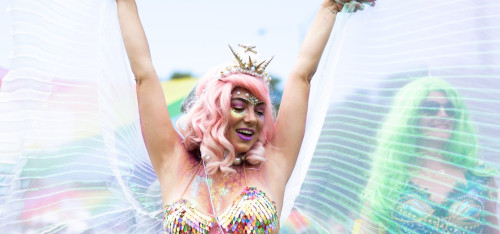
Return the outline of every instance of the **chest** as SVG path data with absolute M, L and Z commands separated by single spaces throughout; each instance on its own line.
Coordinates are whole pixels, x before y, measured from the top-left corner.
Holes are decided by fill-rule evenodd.
M 226 209 L 231 206 L 234 202 L 248 186 L 243 176 L 239 174 L 234 174 L 214 178 L 205 176 L 202 172 L 193 177 L 191 181 L 178 187 L 184 187 L 185 192 L 178 196 L 188 200 L 198 209 L 208 214 L 213 215 L 221 214 Z
M 164 226 L 166 231 L 176 233 L 178 229 L 188 233 L 193 232 L 210 233 L 221 228 L 226 232 L 232 232 L 242 230 L 264 230 L 271 232 L 278 229 L 278 213 L 275 204 L 272 199 L 272 195 L 268 195 L 269 188 L 259 181 L 266 181 L 262 174 L 257 171 L 245 171 L 241 168 L 236 168 L 236 173 L 207 175 L 202 164 L 194 162 L 185 167 L 177 167 L 176 179 L 172 179 L 171 186 L 162 185 L 162 193 L 164 197 Z
M 446 201 L 448 197 L 454 190 L 463 185 L 467 183 L 464 172 L 460 170 L 452 170 L 445 173 L 438 171 L 423 170 L 418 173 L 411 178 L 410 181 L 413 186 L 418 189 L 425 191 L 430 201 L 436 203 L 442 203 Z
M 231 232 L 252 231 L 269 233 L 279 228 L 278 215 L 276 211 L 276 206 L 264 192 L 254 187 L 246 187 L 239 196 L 234 199 L 231 205 L 221 211 L 217 211 L 210 213 L 202 211 L 186 198 L 181 198 L 172 204 L 165 207 L 164 222 L 165 230 L 169 233 L 175 233 L 179 230 L 189 233 L 207 233 L 218 229 L 224 232 Z
M 469 177 L 464 183 L 458 182 L 453 186 L 450 185 L 451 190 L 432 190 L 446 193 L 441 200 L 437 201 L 432 199 L 431 192 L 429 189 L 417 184 L 410 182 L 406 190 L 401 195 L 392 212 L 392 218 L 400 232 L 405 233 L 415 231 L 422 233 L 450 232 L 463 233 L 474 233 L 481 232 L 483 226 L 485 214 L 484 209 L 486 191 L 482 189 L 482 180 L 473 180 Z

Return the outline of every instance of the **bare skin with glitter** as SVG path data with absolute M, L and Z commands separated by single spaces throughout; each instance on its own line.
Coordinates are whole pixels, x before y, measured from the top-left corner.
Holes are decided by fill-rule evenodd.
M 200 162 L 192 158 L 185 161 L 193 168 L 188 172 L 195 173 L 192 182 L 189 177 L 183 176 L 185 172 L 179 172 L 179 175 L 183 177 L 182 183 L 187 186 L 186 192 L 183 194 L 178 194 L 177 198 L 181 197 L 191 201 L 197 201 L 192 203 L 200 210 L 205 210 L 209 211 L 212 210 L 210 199 L 210 195 L 212 198 L 212 202 L 217 213 L 222 212 L 225 208 L 230 206 L 233 200 L 232 198 L 236 198 L 246 186 L 244 177 L 241 167 L 236 168 L 238 173 L 232 173 L 227 175 L 219 174 L 215 176 L 206 177 L 205 173 L 202 167 L 197 167 L 200 163 Z M 210 185 L 210 194 L 207 185 Z M 201 201 L 199 198 L 208 198 Z

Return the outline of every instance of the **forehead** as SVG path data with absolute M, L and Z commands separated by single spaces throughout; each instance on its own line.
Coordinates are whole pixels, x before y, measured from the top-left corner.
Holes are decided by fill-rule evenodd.
M 231 96 L 232 100 L 237 99 L 242 99 L 249 103 L 253 106 L 265 106 L 265 103 L 261 100 L 258 99 L 253 93 L 246 89 L 241 87 L 237 87 L 232 91 Z
M 429 92 L 425 100 L 423 101 L 434 101 L 440 103 L 444 103 L 448 102 L 448 99 L 445 94 L 441 91 L 432 91 L 430 92 Z
M 231 93 L 233 95 L 237 95 L 239 91 L 240 95 L 245 95 L 247 93 L 250 95 L 256 96 L 254 95 L 252 95 L 254 94 L 245 88 L 241 87 L 236 87 L 236 89 L 235 87 Z
M 240 87 L 236 87 L 236 89 L 235 87 L 231 93 L 231 95 L 233 98 L 238 97 L 258 97 L 252 93 L 252 92 L 245 88 Z

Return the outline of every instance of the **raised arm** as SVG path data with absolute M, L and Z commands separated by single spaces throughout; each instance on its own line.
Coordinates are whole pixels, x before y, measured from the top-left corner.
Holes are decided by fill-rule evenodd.
M 178 140 L 178 135 L 170 119 L 162 88 L 152 63 L 149 47 L 138 13 L 137 7 L 134 0 L 117 0 L 118 14 L 123 39 L 132 70 L 134 74 L 137 86 L 137 93 L 142 133 L 152 164 L 158 177 L 165 171 L 165 167 L 169 165 L 168 161 L 175 152 L 175 147 L 179 147 Z
M 286 83 L 279 111 L 276 122 L 276 129 L 275 134 L 271 142 L 271 147 L 268 147 L 272 153 L 271 161 L 279 162 L 280 166 L 280 175 L 286 176 L 283 179 L 287 180 L 293 169 L 298 155 L 304 134 L 310 85 L 310 81 L 315 73 L 322 54 L 326 45 L 336 18 L 337 12 L 342 9 L 342 5 L 337 3 L 333 0 L 325 0 L 322 4 L 304 40 L 297 59 Z

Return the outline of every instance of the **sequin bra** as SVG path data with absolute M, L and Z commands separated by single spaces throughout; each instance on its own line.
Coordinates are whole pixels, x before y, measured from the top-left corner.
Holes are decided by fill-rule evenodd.
M 208 233 L 213 226 L 218 223 L 225 232 L 232 233 L 269 233 L 277 228 L 279 224 L 276 206 L 264 192 L 254 187 L 246 187 L 241 193 L 233 202 L 231 206 L 226 209 L 217 217 L 218 221 L 212 216 L 198 210 L 187 200 L 182 198 L 171 204 L 166 206 L 163 223 L 166 233 Z
M 406 190 L 400 198 L 395 208 L 392 213 L 392 219 L 398 229 L 398 233 L 482 233 L 484 221 L 484 205 L 487 195 L 486 184 L 489 178 L 476 175 L 469 171 L 465 172 L 466 184 L 458 183 L 454 189 L 448 194 L 446 200 L 442 204 L 438 204 L 429 200 L 430 194 L 425 190 L 421 189 L 416 185 L 410 182 Z

